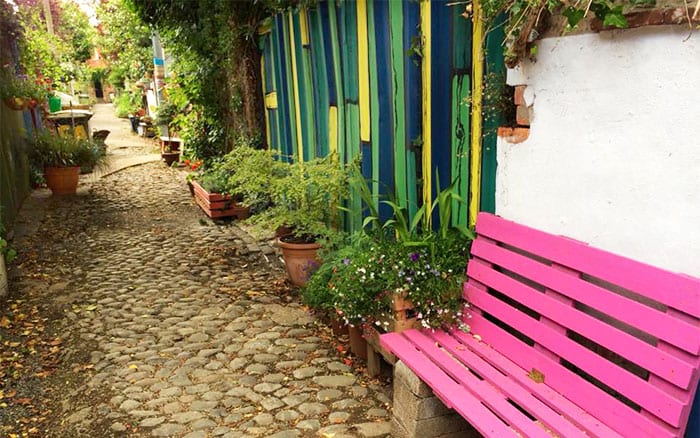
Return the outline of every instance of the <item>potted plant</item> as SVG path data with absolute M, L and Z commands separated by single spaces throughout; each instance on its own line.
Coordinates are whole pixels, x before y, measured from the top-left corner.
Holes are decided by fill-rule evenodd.
M 290 281 L 295 285 L 302 286 L 319 263 L 317 255 L 321 240 L 329 238 L 336 233 L 340 201 L 346 198 L 349 191 L 347 173 L 345 167 L 338 163 L 336 156 L 332 155 L 324 158 L 319 158 L 306 162 L 295 162 L 291 164 L 284 164 L 280 176 L 271 181 L 271 208 L 254 217 L 256 223 L 261 224 L 273 230 L 283 226 L 291 228 L 291 233 L 278 239 L 278 245 L 281 249 Z
M 179 159 L 179 155 L 181 148 L 181 141 L 176 131 L 178 124 L 177 119 L 180 112 L 178 107 L 170 101 L 164 100 L 159 104 L 153 124 L 159 127 L 160 133 L 161 153 L 164 160 L 169 166 L 172 162 L 173 158 Z M 166 154 L 172 154 L 167 157 Z
M 189 184 L 195 201 L 210 218 L 236 217 L 238 219 L 244 219 L 249 216 L 250 208 L 245 206 L 240 205 L 241 196 L 232 194 L 228 188 L 227 182 L 229 175 L 224 165 L 226 156 L 224 159 L 212 162 L 205 170 L 189 174 L 187 178 Z M 192 170 L 200 168 L 201 162 L 197 161 L 193 164 L 189 160 L 185 160 L 185 164 L 191 166 Z
M 43 168 L 46 182 L 54 195 L 60 195 L 75 194 L 77 187 L 81 168 L 91 168 L 103 164 L 105 159 L 104 151 L 92 140 L 76 138 L 72 136 L 63 136 L 53 135 L 48 132 L 41 132 L 34 137 L 32 154 L 33 164 L 38 168 Z
M 19 77 L 5 71 L 0 74 L 0 96 L 7 106 L 14 110 L 23 110 L 27 108 L 33 108 L 37 106 L 39 102 L 45 99 L 47 95 L 47 91 L 38 81 L 25 77 Z

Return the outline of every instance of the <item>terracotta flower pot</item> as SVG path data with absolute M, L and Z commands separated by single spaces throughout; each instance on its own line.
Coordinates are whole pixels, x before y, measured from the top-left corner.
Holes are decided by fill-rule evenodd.
M 27 107 L 26 106 L 27 102 L 22 98 L 20 97 L 16 97 L 12 96 L 14 97 L 9 97 L 4 99 L 5 104 L 11 109 L 18 111 L 23 110 Z
M 75 194 L 78 186 L 80 170 L 80 166 L 76 166 L 72 167 L 47 167 L 45 170 L 45 177 L 47 185 L 51 190 L 54 195 L 66 195 Z
M 306 284 L 309 277 L 320 263 L 317 254 L 320 244 L 316 243 L 296 243 L 286 242 L 281 239 L 276 242 L 282 250 L 283 256 L 290 281 L 295 285 L 300 287 Z

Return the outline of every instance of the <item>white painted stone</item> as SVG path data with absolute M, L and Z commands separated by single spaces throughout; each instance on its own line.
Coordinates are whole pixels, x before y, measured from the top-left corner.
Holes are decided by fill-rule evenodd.
M 562 234 L 629 257 L 674 271 L 700 276 L 700 165 L 700 151 L 697 128 L 700 115 L 698 80 L 700 76 L 700 34 L 690 34 L 683 26 L 652 26 L 641 28 L 545 39 L 538 42 L 539 52 L 537 63 L 525 63 L 522 68 L 529 89 L 537 96 L 529 138 L 525 142 L 513 145 L 499 140 L 496 203 L 496 212 L 503 217 L 557 234 Z

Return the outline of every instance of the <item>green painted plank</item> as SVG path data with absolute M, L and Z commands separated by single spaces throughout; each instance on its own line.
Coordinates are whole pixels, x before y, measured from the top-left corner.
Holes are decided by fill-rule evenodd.
M 329 101 L 328 88 L 328 82 L 325 52 L 324 47 L 324 36 L 322 32 L 322 24 L 320 14 L 318 8 L 313 8 L 308 11 L 309 17 L 309 29 L 310 33 L 312 76 L 315 84 L 314 91 L 316 114 L 315 124 L 317 141 L 316 148 L 316 154 L 320 156 L 324 156 L 328 155 L 329 149 L 329 142 L 328 135 L 329 131 L 328 120 Z
M 407 182 L 406 131 L 404 69 L 405 52 L 403 42 L 404 37 L 403 20 L 403 2 L 393 0 L 389 5 L 391 50 L 392 76 L 393 113 L 394 127 L 394 173 L 395 179 L 394 184 L 398 203 L 405 206 L 408 199 L 407 192 L 412 192 L 416 190 L 407 190 Z M 413 166 L 413 175 L 415 175 L 415 160 Z
M 359 120 L 359 105 L 352 103 L 346 103 L 346 118 L 348 157 L 348 162 L 359 155 L 361 147 Z M 360 230 L 362 226 L 362 214 L 361 210 L 362 206 L 361 199 L 357 192 L 353 192 L 350 197 L 349 204 L 350 213 L 349 216 L 349 227 L 350 231 Z
M 305 13 L 303 9 L 293 14 L 293 21 L 295 42 L 294 46 L 296 54 L 299 94 L 299 98 L 302 132 L 304 151 L 304 161 L 315 158 L 315 146 L 316 144 L 314 122 L 313 88 L 311 81 L 309 50 L 302 45 L 302 31 L 300 23 L 300 14 Z
M 342 68 L 342 59 L 340 53 L 340 46 L 337 19 L 338 15 L 335 2 L 330 0 L 328 3 L 329 13 L 330 35 L 332 50 L 332 61 L 337 97 L 338 119 L 338 140 L 338 152 L 340 163 L 346 162 L 345 121 L 345 105 Z
M 466 19 L 461 13 L 462 9 L 458 7 L 451 7 L 452 15 L 452 36 L 453 40 L 452 67 L 455 70 L 470 70 L 472 64 L 471 56 L 472 58 L 471 42 L 472 28 L 471 19 Z
M 379 138 L 380 124 L 379 115 L 380 113 L 379 102 L 377 59 L 376 39 L 374 9 L 374 0 L 367 0 L 368 51 L 369 65 L 370 91 L 370 109 L 371 123 L 370 142 L 372 166 L 372 184 L 373 198 L 375 209 L 379 209 L 379 183 L 380 179 L 379 170 Z
M 468 215 L 469 175 L 469 148 L 470 138 L 469 134 L 470 118 L 470 108 L 468 101 L 470 94 L 470 81 L 468 75 L 455 75 L 452 80 L 451 140 L 451 154 L 452 158 L 451 181 L 457 180 L 456 190 L 465 203 L 453 202 L 452 211 L 452 225 L 467 225 Z M 444 186 L 448 181 L 440 181 Z
M 289 21 L 284 15 L 281 21 L 282 26 L 284 49 L 284 57 L 287 61 L 285 74 L 286 78 L 288 110 L 287 115 L 289 122 L 289 136 L 291 140 L 291 144 L 286 149 L 292 153 L 290 155 L 296 159 L 298 142 L 296 128 L 295 104 L 293 79 L 291 63 L 292 59 L 291 54 Z
M 485 107 L 484 128 L 482 143 L 481 184 L 480 210 L 494 213 L 496 208 L 496 200 L 495 196 L 496 190 L 497 148 L 497 129 L 507 118 L 492 105 Z M 502 15 L 487 36 L 486 40 L 485 67 L 485 81 L 495 81 L 498 86 L 505 87 L 506 70 L 503 59 L 503 52 L 501 44 L 504 38 L 503 26 L 500 25 L 506 17 Z

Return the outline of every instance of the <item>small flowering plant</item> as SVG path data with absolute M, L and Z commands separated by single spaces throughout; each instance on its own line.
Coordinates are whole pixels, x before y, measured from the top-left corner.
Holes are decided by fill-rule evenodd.
M 391 303 L 397 296 L 409 300 L 413 305 L 412 315 L 422 327 L 431 328 L 454 326 L 466 331 L 469 327 L 462 321 L 466 305 L 462 298 L 462 285 L 464 281 L 469 243 L 469 239 L 456 232 L 443 236 L 432 232 L 423 246 L 406 245 L 401 242 L 389 239 L 365 245 L 353 254 L 347 254 L 341 259 L 335 261 L 328 284 L 338 314 L 349 324 L 370 323 L 386 329 L 393 314 Z

